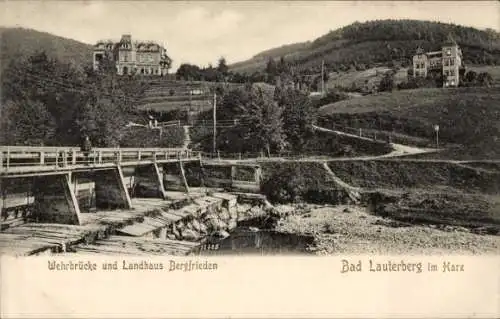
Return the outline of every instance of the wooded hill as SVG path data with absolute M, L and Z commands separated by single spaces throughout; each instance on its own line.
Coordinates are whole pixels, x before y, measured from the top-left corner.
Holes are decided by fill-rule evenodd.
M 357 22 L 339 29 L 330 32 L 318 38 L 313 41 L 288 45 L 269 50 L 255 55 L 252 59 L 230 65 L 230 70 L 236 72 L 252 73 L 264 69 L 269 58 L 278 59 L 283 56 L 288 62 L 295 64 L 297 69 L 301 69 L 319 71 L 323 58 L 327 67 L 332 70 L 346 70 L 352 67 L 364 69 L 372 67 L 377 64 L 400 63 L 404 65 L 410 64 L 411 58 L 419 46 L 426 50 L 439 50 L 441 44 L 451 37 L 461 46 L 466 64 L 500 65 L 500 33 L 490 29 L 480 30 L 470 27 L 436 22 L 412 20 L 377 20 L 361 23 Z
M 78 41 L 54 35 L 49 33 L 41 32 L 32 29 L 0 27 L 0 70 L 2 71 L 8 66 L 11 61 L 23 59 L 33 55 L 34 53 L 43 51 L 52 59 L 56 59 L 61 62 L 71 64 L 80 68 L 91 65 L 92 61 L 92 46 Z

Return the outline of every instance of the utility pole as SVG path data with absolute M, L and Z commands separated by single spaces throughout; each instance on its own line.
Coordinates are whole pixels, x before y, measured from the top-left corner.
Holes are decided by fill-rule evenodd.
M 213 109 L 213 152 L 215 155 L 216 151 L 216 105 L 217 99 L 216 92 L 214 92 Z

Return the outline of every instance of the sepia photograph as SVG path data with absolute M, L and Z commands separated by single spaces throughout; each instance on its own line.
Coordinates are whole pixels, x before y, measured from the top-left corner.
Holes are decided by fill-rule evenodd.
M 44 259 L 47 270 L 120 270 L 218 271 L 217 257 L 340 256 L 334 267 L 336 273 L 371 272 L 464 272 L 468 268 L 445 258 L 433 265 L 406 258 L 390 260 L 375 256 L 500 256 L 500 1 L 41 1 L 0 1 L 0 255 L 22 259 L 34 255 Z M 116 257 L 108 262 L 93 263 L 88 257 Z M 155 257 L 184 258 L 157 263 Z M 351 255 L 372 256 L 362 260 Z

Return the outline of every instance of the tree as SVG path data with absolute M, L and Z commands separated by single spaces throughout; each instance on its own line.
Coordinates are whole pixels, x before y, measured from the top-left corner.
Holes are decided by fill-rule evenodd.
M 244 112 L 240 118 L 240 122 L 245 123 L 244 131 L 242 135 L 245 143 L 250 147 L 256 150 L 266 151 L 268 155 L 275 151 L 279 152 L 283 150 L 285 146 L 285 136 L 283 130 L 283 112 L 281 107 L 273 99 L 272 95 L 266 93 L 260 88 L 254 88 L 251 93 L 249 101 L 244 109 Z
M 493 79 L 491 75 L 487 72 L 482 72 L 478 74 L 477 79 L 479 85 L 488 87 L 493 83 Z
M 55 145 L 56 122 L 47 109 L 41 102 L 30 100 L 25 100 L 21 102 L 7 101 L 2 107 L 0 121 L 0 143 L 4 145 Z
M 284 74 L 286 74 L 290 72 L 290 67 L 283 56 L 281 56 L 279 61 L 277 65 L 277 72 L 280 74 L 286 73 Z
M 314 108 L 308 95 L 294 89 L 289 88 L 279 92 L 277 98 L 278 105 L 283 109 L 283 129 L 286 136 L 287 143 L 293 151 L 302 152 L 305 148 L 307 143 L 314 135 L 313 130 L 313 126 L 316 122 L 317 114 L 317 110 Z
M 224 57 L 221 57 L 218 61 L 217 71 L 223 75 L 224 77 L 228 75 L 229 71 L 229 69 L 227 65 L 226 60 Z
M 249 91 L 243 89 L 237 88 L 228 91 L 222 95 L 221 102 L 217 108 L 217 118 L 221 120 L 233 119 L 238 117 L 245 109 L 245 105 L 249 104 L 250 96 Z
M 278 67 L 276 63 L 272 57 L 269 57 L 266 67 L 265 72 L 272 78 L 277 75 L 278 75 Z
M 2 80 L 2 91 L 6 93 L 2 97 L 3 105 L 1 110 L 3 143 L 7 144 L 25 142 L 30 144 L 65 145 L 78 145 L 83 134 L 90 134 L 94 144 L 101 146 L 118 146 L 125 123 L 134 117 L 134 103 L 144 91 L 143 83 L 137 79 L 117 76 L 111 61 L 103 60 L 98 70 L 94 71 L 89 69 L 85 72 L 78 71 L 71 66 L 49 58 L 42 52 L 8 66 L 6 73 L 10 75 Z
M 177 79 L 186 80 L 201 80 L 201 74 L 202 74 L 201 70 L 198 66 L 184 63 L 185 64 L 181 64 L 176 73 L 176 75 Z
M 394 86 L 394 77 L 392 73 L 393 72 L 387 72 L 384 76 L 379 85 L 379 92 L 390 91 L 392 91 Z
M 468 82 L 466 83 L 471 84 L 475 82 L 477 78 L 477 73 L 474 71 L 471 70 L 467 72 L 465 76 L 465 82 Z
M 167 54 L 166 51 L 167 50 L 163 51 L 160 60 L 160 65 L 167 70 L 167 74 L 169 69 L 170 71 L 173 61 Z

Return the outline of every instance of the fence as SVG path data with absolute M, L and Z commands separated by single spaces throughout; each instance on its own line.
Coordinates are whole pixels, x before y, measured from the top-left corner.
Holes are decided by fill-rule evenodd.
M 201 158 L 207 160 L 261 160 L 281 158 L 286 159 L 304 159 L 319 158 L 323 157 L 326 158 L 339 157 L 338 153 L 329 152 L 313 151 L 308 151 L 303 153 L 287 152 L 283 152 L 267 154 L 263 152 L 259 153 L 229 153 L 217 151 L 216 153 L 204 152 L 199 153 Z
M 418 146 L 423 147 L 430 147 L 435 146 L 434 141 L 428 138 L 424 137 L 412 136 L 404 134 L 399 132 L 391 131 L 385 131 L 373 129 L 351 127 L 339 125 L 334 123 L 330 123 L 326 128 L 358 136 L 364 138 L 371 139 L 375 141 L 393 143 L 398 143 L 402 144 Z
M 380 141 L 391 142 L 391 135 L 388 136 L 375 130 L 370 129 L 358 128 L 343 126 L 338 125 L 333 123 L 334 124 L 331 124 L 329 129 L 339 131 L 345 133 L 362 137 L 376 141 Z

